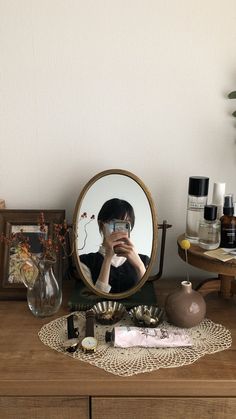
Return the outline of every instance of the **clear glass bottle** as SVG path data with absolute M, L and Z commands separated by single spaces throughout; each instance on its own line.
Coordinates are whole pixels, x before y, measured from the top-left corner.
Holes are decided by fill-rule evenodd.
M 221 240 L 220 247 L 225 248 L 236 248 L 236 216 L 234 216 L 233 194 L 227 194 L 229 195 L 225 195 L 224 200 L 223 215 L 224 214 L 220 219 L 221 225 Z
M 220 244 L 220 230 L 221 224 L 219 220 L 217 218 L 217 206 L 215 205 L 206 205 L 204 208 L 204 220 L 200 221 L 199 226 L 199 246 L 203 248 L 203 249 L 212 250 L 218 248 Z
M 189 178 L 188 198 L 187 205 L 186 232 L 185 234 L 189 241 L 193 243 L 197 243 L 199 236 L 199 223 L 203 218 L 204 211 L 204 207 L 207 203 L 208 192 L 209 182 L 209 178 L 201 176 L 193 176 Z

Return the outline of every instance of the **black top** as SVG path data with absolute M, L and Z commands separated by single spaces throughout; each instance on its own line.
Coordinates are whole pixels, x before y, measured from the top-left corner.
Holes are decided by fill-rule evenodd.
M 136 272 L 134 267 L 126 260 L 123 264 L 118 267 L 111 266 L 110 271 L 110 275 L 109 284 L 111 287 L 110 293 L 119 293 L 127 291 L 138 283 L 139 279 Z M 103 255 L 98 252 L 96 253 L 92 253 L 81 255 L 80 258 L 81 263 L 84 263 L 90 270 L 93 282 L 95 284 L 99 276 L 103 261 Z M 139 254 L 139 255 L 146 268 L 149 262 L 149 257 L 145 255 Z

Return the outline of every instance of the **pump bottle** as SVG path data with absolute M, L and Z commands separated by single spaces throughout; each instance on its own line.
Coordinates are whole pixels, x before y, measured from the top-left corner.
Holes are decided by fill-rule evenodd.
M 234 213 L 233 194 L 227 194 L 229 195 L 225 195 L 224 200 L 223 215 L 224 214 L 220 219 L 221 225 L 221 238 L 220 247 L 225 248 L 236 248 L 236 218 L 234 215 Z

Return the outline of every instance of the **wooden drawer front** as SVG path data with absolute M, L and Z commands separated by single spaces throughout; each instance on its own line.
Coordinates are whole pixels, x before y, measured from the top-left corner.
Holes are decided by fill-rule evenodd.
M 122 397 L 100 398 L 96 397 L 92 399 L 92 419 L 125 419 L 129 418 L 142 419 L 211 419 L 236 419 L 236 398 L 150 398 L 137 398 L 133 397 L 121 398 Z
M 52 419 L 89 419 L 89 398 L 65 397 L 0 397 L 0 418 L 9 419 L 43 419 L 47 418 Z

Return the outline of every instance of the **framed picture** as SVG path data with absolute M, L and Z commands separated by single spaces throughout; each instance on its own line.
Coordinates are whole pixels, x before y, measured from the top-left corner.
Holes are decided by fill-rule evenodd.
M 46 238 L 53 235 L 54 229 L 54 224 L 61 224 L 65 219 L 65 210 L 22 210 L 0 209 L 0 235 L 3 234 L 8 239 L 13 233 L 21 233 L 28 239 L 30 246 L 30 250 L 33 255 L 39 255 L 41 251 L 41 243 L 39 239 L 42 234 L 39 225 L 40 214 L 43 213 L 45 221 L 45 230 L 44 234 Z M 16 257 L 14 247 L 6 245 L 4 242 L 0 242 L 0 299 L 26 299 L 26 295 L 27 289 L 21 280 L 19 268 L 19 258 Z M 55 266 L 55 275 L 60 283 L 62 279 L 62 253 L 58 251 L 57 260 Z

